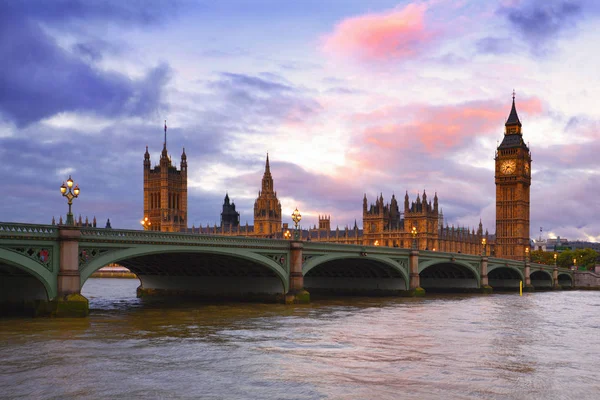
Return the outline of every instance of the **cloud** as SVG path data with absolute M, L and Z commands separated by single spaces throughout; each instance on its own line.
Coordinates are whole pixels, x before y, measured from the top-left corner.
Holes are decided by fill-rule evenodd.
M 207 83 L 207 87 L 213 90 L 211 94 L 214 106 L 226 117 L 234 121 L 240 126 L 250 127 L 255 126 L 266 126 L 270 129 L 275 129 L 279 123 L 291 123 L 304 121 L 309 117 L 319 113 L 323 107 L 302 89 L 289 84 L 275 74 L 264 74 L 260 77 L 236 73 L 224 72 L 219 74 L 217 78 Z
M 490 37 L 485 38 L 481 39 L 476 42 L 476 50 L 480 53 L 487 53 L 500 55 L 512 52 L 515 48 L 515 44 L 512 39 L 508 38 Z
M 159 24 L 172 17 L 181 9 L 182 3 L 177 0 L 164 1 L 158 0 L 150 0 L 141 2 L 136 0 L 124 2 L 119 0 L 105 0 L 100 2 L 81 0 L 57 0 L 49 2 L 44 0 L 25 0 L 27 1 L 3 2 L 0 6 L 0 15 L 4 15 L 7 19 L 34 19 L 53 24 L 63 24 L 71 22 L 92 21 L 109 21 L 137 25 L 146 25 Z
M 355 115 L 353 120 L 363 127 L 360 138 L 361 144 L 371 149 L 376 153 L 385 150 L 399 151 L 407 148 L 438 157 L 465 145 L 470 141 L 490 133 L 503 123 L 509 112 L 507 105 L 492 101 L 475 101 L 455 105 L 433 106 L 425 104 L 415 104 L 397 108 L 384 108 L 368 113 Z M 542 109 L 541 101 L 536 97 L 518 101 L 517 112 L 534 115 L 541 113 Z
M 101 70 L 88 63 L 76 54 L 69 52 L 58 45 L 57 41 L 44 30 L 39 22 L 21 13 L 14 11 L 11 19 L 4 17 L 0 24 L 0 57 L 3 61 L 3 71 L 0 77 L 0 114 L 20 127 L 27 125 L 62 112 L 73 111 L 90 113 L 107 116 L 146 116 L 160 108 L 167 108 L 163 101 L 162 91 L 170 76 L 170 68 L 166 63 L 149 70 L 145 78 L 134 80 L 123 74 Z M 99 49 L 79 44 L 76 48 L 79 54 L 87 53 L 85 58 L 98 59 L 102 56 Z M 44 15 L 57 18 L 51 6 Z M 82 3 L 72 2 L 76 9 Z M 8 9 L 15 8 L 9 1 Z
M 325 37 L 322 49 L 326 53 L 347 58 L 352 58 L 366 63 L 392 61 L 400 61 L 414 57 L 421 53 L 423 49 L 435 36 L 433 31 L 426 29 L 424 19 L 427 6 L 422 3 L 410 3 L 403 8 L 381 13 L 375 13 L 346 19 L 337 24 L 333 32 Z
M 534 54 L 543 54 L 547 49 L 547 44 L 552 40 L 557 38 L 562 32 L 567 30 L 576 26 L 581 19 L 585 16 L 584 7 L 582 1 L 566 0 L 531 0 L 517 3 L 512 6 L 504 6 L 499 9 L 498 13 L 505 16 L 511 27 L 515 29 L 522 39 L 529 43 Z

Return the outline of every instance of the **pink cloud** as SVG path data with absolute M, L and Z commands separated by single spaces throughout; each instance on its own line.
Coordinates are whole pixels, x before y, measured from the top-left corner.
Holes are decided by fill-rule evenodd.
M 510 110 L 507 104 L 489 101 L 478 101 L 461 104 L 442 106 L 414 105 L 392 109 L 388 107 L 353 116 L 352 120 L 358 123 L 362 131 L 360 137 L 364 145 L 373 149 L 377 152 L 382 149 L 388 149 L 399 150 L 410 146 L 433 156 L 438 156 L 448 151 L 463 145 L 471 138 L 479 137 L 486 134 L 497 134 Z M 533 115 L 540 114 L 542 110 L 541 102 L 538 98 L 532 97 L 518 102 L 517 107 L 519 113 L 523 115 Z
M 411 3 L 402 9 L 374 14 L 370 14 L 346 19 L 337 24 L 333 32 L 325 37 L 323 49 L 326 53 L 358 59 L 365 62 L 374 62 L 406 59 L 413 57 L 419 53 L 423 46 L 432 40 L 434 36 L 433 32 L 426 29 L 424 25 L 424 16 L 427 6 L 419 3 Z

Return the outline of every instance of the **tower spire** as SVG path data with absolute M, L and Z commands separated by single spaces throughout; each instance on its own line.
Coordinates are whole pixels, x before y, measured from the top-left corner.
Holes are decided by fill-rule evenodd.
M 517 125 L 520 127 L 522 126 L 517 113 L 515 105 L 515 92 L 513 89 L 512 98 L 512 107 L 508 118 L 504 126 Z
M 167 126 L 166 121 L 165 119 L 164 126 L 164 147 L 166 150 L 167 142 Z
M 270 173 L 270 169 L 269 160 L 268 151 L 267 153 L 265 169 L 265 173 Z

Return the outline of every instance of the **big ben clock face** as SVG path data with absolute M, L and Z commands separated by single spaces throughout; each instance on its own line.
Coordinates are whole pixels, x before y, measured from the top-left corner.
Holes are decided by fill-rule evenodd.
M 507 160 L 502 163 L 500 167 L 500 171 L 504 174 L 511 174 L 515 172 L 516 168 L 516 161 L 514 160 Z

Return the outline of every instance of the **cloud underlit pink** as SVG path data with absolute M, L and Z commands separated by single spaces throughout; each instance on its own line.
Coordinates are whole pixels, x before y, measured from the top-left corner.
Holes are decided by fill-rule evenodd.
M 423 45 L 431 41 L 434 36 L 433 32 L 426 29 L 424 23 L 424 15 L 428 6 L 418 3 L 411 3 L 401 9 L 381 13 L 365 15 L 346 19 L 337 24 L 333 32 L 325 37 L 323 50 L 327 53 L 339 56 L 357 59 L 364 62 L 375 62 L 407 59 L 413 57 L 419 53 Z
M 510 111 L 509 105 L 491 101 L 478 101 L 454 105 L 442 106 L 412 105 L 395 109 L 391 108 L 375 110 L 371 113 L 357 115 L 352 119 L 357 122 L 361 131 L 359 136 L 365 145 L 373 150 L 373 156 L 377 158 L 382 150 L 399 150 L 411 147 L 435 157 L 462 146 L 471 138 L 479 137 L 492 133 L 497 134 L 497 130 L 501 128 Z M 518 112 L 524 115 L 538 115 L 543 111 L 540 99 L 532 97 L 518 102 Z M 364 154 L 369 157 L 369 152 Z

